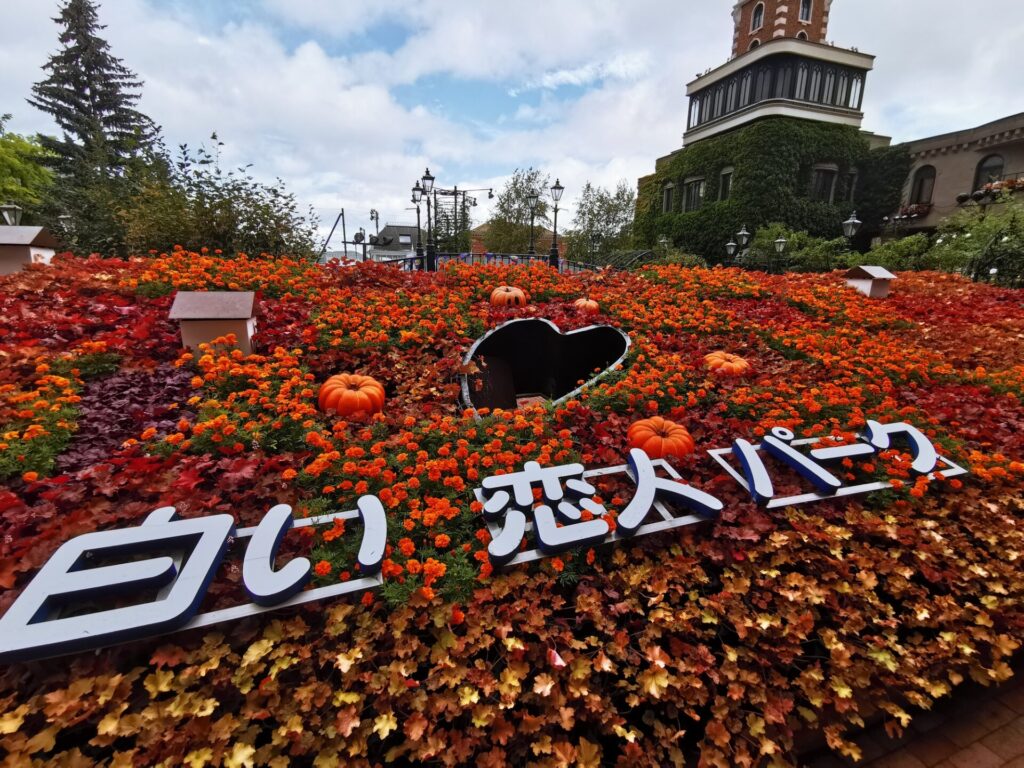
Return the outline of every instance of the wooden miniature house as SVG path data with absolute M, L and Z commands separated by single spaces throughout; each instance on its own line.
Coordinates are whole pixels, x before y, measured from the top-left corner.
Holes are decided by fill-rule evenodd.
M 880 266 L 860 266 L 850 269 L 844 276 L 848 285 L 872 298 L 886 298 L 889 294 L 892 280 L 896 280 L 896 276 Z
M 49 264 L 60 243 L 46 228 L 31 226 L 0 226 L 0 276 L 17 272 L 29 264 Z
M 178 291 L 171 308 L 169 318 L 180 321 L 182 344 L 195 351 L 201 343 L 208 343 L 219 337 L 232 333 L 236 336 L 238 348 L 248 355 L 252 353 L 252 338 L 256 329 L 255 309 L 256 303 L 254 292 L 216 291 L 202 292 Z

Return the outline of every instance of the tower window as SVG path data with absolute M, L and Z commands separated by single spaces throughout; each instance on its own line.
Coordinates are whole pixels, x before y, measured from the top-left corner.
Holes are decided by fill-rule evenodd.
M 696 211 L 702 206 L 706 187 L 704 178 L 698 178 L 696 179 L 688 179 L 684 185 L 684 194 L 683 207 L 686 212 Z
M 731 195 L 732 182 L 734 171 L 733 167 L 728 167 L 723 169 L 720 175 L 719 192 L 718 198 L 720 201 L 729 199 Z
M 673 211 L 673 200 L 674 184 L 668 183 L 663 188 L 663 213 L 668 213 Z
M 989 155 L 978 164 L 974 186 L 975 190 L 982 189 L 985 185 L 1000 179 L 1004 172 L 1004 160 L 1002 156 L 998 155 Z
M 922 204 L 926 205 L 931 203 L 933 194 L 936 175 L 936 168 L 929 164 L 918 169 L 914 175 L 911 191 L 910 204 Z
M 836 183 L 838 176 L 838 166 L 825 164 L 825 165 L 814 166 L 810 193 L 812 200 L 829 203 L 833 202 L 834 198 Z
M 751 33 L 760 30 L 764 23 L 765 8 L 763 3 L 758 3 L 755 7 L 752 15 L 751 24 Z
M 812 6 L 813 0 L 801 0 L 800 7 L 800 13 L 799 17 L 801 22 L 811 22 Z M 805 35 L 804 39 L 806 39 Z
M 800 31 L 797 35 L 797 39 L 804 40 L 804 41 L 808 40 L 808 37 L 806 32 L 804 31 Z

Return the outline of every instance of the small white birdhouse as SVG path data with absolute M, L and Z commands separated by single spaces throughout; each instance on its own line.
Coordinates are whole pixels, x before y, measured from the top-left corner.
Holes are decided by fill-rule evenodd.
M 25 265 L 39 263 L 48 265 L 61 243 L 45 228 L 30 226 L 0 226 L 0 275 L 11 274 L 21 270 Z
M 846 283 L 871 298 L 886 298 L 889 294 L 892 280 L 896 280 L 896 276 L 880 266 L 860 266 L 850 269 L 845 275 Z
M 205 292 L 177 291 L 168 318 L 180 321 L 182 344 L 196 352 L 200 343 L 207 343 L 233 332 L 236 336 L 238 348 L 248 355 L 252 353 L 252 338 L 256 330 L 255 307 L 255 292 L 227 292 L 213 291 Z

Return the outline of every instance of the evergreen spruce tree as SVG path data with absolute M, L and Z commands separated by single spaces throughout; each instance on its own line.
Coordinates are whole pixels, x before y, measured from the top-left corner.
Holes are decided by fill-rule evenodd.
M 66 0 L 54 21 L 63 27 L 59 37 L 61 48 L 44 67 L 49 76 L 33 86 L 33 96 L 28 103 L 53 116 L 64 137 L 42 137 L 44 147 L 56 155 L 55 168 L 61 175 L 74 175 L 82 171 L 80 164 L 100 162 L 105 168 L 92 168 L 101 172 L 116 172 L 133 156 L 152 147 L 159 132 L 151 120 L 136 109 L 141 83 L 133 72 L 111 54 L 107 42 L 97 35 L 105 27 L 99 23 L 96 5 L 90 0 Z

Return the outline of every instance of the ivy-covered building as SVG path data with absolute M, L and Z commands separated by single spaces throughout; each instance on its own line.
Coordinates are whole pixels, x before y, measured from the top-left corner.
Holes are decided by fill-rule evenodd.
M 640 240 L 650 246 L 665 234 L 679 247 L 718 260 L 724 255 L 723 246 L 742 225 L 752 228 L 775 221 L 820 236 L 840 236 L 842 222 L 855 208 L 867 225 L 865 234 L 897 205 L 908 167 L 905 151 L 889 148 L 890 138 L 863 132 L 861 107 L 874 56 L 826 43 L 831 0 L 738 0 L 734 9 L 733 57 L 726 63 L 701 75 L 688 84 L 689 110 L 682 148 L 656 161 L 654 174 L 640 179 L 635 230 Z

